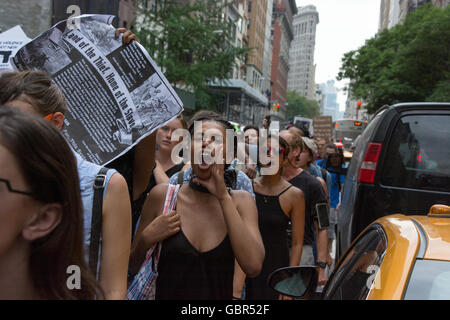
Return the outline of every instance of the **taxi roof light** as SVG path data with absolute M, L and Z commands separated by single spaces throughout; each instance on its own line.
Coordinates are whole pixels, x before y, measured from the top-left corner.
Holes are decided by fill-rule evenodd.
M 450 217 L 450 206 L 445 205 L 441 204 L 436 204 L 431 207 L 430 210 L 428 214 L 428 216 L 445 217 Z

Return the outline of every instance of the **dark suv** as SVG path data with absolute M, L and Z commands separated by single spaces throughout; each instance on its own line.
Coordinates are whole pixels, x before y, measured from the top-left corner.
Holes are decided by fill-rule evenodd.
M 356 147 L 346 177 L 339 214 L 337 233 L 337 254 L 339 258 L 350 245 L 352 240 L 373 221 L 380 217 L 396 213 L 420 215 L 426 213 L 433 204 L 443 204 L 450 205 L 450 103 L 403 103 L 380 109 L 373 118 L 355 143 Z

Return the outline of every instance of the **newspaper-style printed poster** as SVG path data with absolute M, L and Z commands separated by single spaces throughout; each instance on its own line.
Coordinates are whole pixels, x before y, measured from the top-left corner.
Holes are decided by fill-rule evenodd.
M 65 117 L 63 133 L 74 150 L 87 160 L 101 165 L 105 165 L 122 155 L 155 130 L 171 121 L 184 110 L 181 100 L 143 47 L 135 41 L 123 46 L 121 38 L 115 40 L 115 28 L 110 24 L 115 16 L 103 15 L 84 15 L 80 17 L 79 30 L 64 21 L 59 23 L 30 42 L 19 50 L 11 63 L 19 70 L 32 69 L 46 71 L 63 92 L 69 106 L 69 111 Z
M 9 61 L 15 55 L 19 48 L 28 43 L 31 39 L 26 36 L 26 35 L 20 26 L 16 26 L 0 34 L 0 74 L 9 71 L 14 71 Z

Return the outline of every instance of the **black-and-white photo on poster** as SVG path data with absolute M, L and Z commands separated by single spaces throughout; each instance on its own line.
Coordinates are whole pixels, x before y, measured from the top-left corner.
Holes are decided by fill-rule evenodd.
M 61 89 L 68 103 L 69 110 L 65 117 L 63 133 L 74 150 L 87 160 L 102 165 L 107 164 L 129 150 L 141 140 L 163 125 L 171 121 L 183 111 L 182 102 L 167 80 L 143 47 L 135 41 L 123 46 L 121 38 L 115 39 L 115 29 L 111 24 L 114 17 L 106 15 L 84 15 L 79 17 L 79 28 L 68 28 L 66 21 L 62 21 L 30 42 L 19 50 L 11 62 L 15 69 L 20 70 L 32 69 L 45 71 Z

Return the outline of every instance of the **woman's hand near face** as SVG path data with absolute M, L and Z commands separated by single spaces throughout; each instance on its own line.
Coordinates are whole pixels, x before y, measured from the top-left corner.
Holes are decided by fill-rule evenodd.
M 209 192 L 213 195 L 219 200 L 222 200 L 229 196 L 226 185 L 224 179 L 224 164 L 213 164 L 211 167 L 211 174 L 209 179 L 207 180 L 200 179 L 198 176 L 193 179 L 194 182 L 199 184 L 208 189 Z
M 249 178 L 250 179 L 255 179 L 257 175 L 256 166 L 257 165 L 252 164 L 248 164 L 247 166 L 242 172 L 246 174 Z

